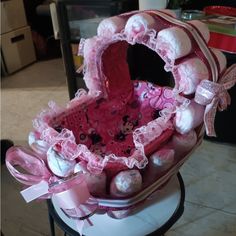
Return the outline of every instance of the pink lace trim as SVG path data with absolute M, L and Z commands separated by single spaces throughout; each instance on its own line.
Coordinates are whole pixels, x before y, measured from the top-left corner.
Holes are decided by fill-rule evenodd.
M 146 125 L 134 130 L 133 135 L 133 139 L 135 146 L 135 150 L 132 155 L 127 158 L 126 156 L 118 156 L 114 154 L 106 155 L 102 157 L 90 151 L 86 145 L 82 144 L 77 144 L 73 132 L 65 128 L 59 133 L 54 129 L 49 126 L 54 117 L 59 115 L 64 112 L 60 109 L 56 109 L 55 104 L 50 104 L 51 110 L 44 110 L 37 118 L 36 126 L 35 127 L 40 134 L 40 139 L 41 139 L 49 144 L 49 146 L 54 148 L 54 150 L 61 154 L 65 159 L 72 160 L 79 158 L 88 162 L 88 169 L 93 172 L 98 173 L 102 171 L 108 163 L 119 163 L 128 167 L 128 168 L 132 168 L 135 166 L 140 169 L 145 167 L 148 162 L 144 151 L 144 147 L 151 142 L 157 138 L 167 129 L 174 129 L 170 120 L 166 121 L 161 117 L 154 120 L 150 122 Z M 69 108 L 71 108 L 70 103 L 75 103 L 72 100 L 68 105 Z M 83 96 L 89 96 L 82 92 Z M 90 97 L 85 100 L 90 100 Z

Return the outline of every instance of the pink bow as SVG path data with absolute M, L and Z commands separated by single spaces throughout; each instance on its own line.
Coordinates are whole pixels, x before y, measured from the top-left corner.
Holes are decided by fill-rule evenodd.
M 21 193 L 27 203 L 38 198 L 53 197 L 59 206 L 67 216 L 77 219 L 76 222 L 78 232 L 82 235 L 82 231 L 85 223 L 84 219 L 86 219 L 90 226 L 92 225 L 91 221 L 87 219 L 90 215 L 94 213 L 97 208 L 98 204 L 97 200 L 93 198 L 90 194 L 83 174 L 79 174 L 66 179 L 61 179 L 53 175 L 48 168 L 43 160 L 32 151 L 26 148 L 20 147 L 12 147 L 7 151 L 6 158 L 6 166 L 13 177 L 20 182 L 26 185 L 31 186 L 21 191 Z M 15 168 L 16 165 L 28 173 L 22 173 Z
M 214 122 L 217 109 L 217 107 L 219 111 L 221 111 L 225 110 L 230 103 L 231 101 L 230 96 L 227 90 L 228 90 L 234 86 L 236 82 L 236 64 L 234 64 L 225 71 L 225 72 L 219 80 L 218 82 L 214 82 L 207 80 L 202 80 L 198 86 L 197 87 L 194 100 L 198 103 L 202 105 L 206 106 L 204 116 L 204 122 L 206 130 L 207 135 L 210 136 L 216 136 L 215 130 L 214 127 Z
M 26 148 L 20 147 L 15 147 L 12 147 L 7 151 L 6 156 L 6 165 L 9 171 L 14 178 L 18 181 L 24 184 L 30 186 L 39 183 L 39 182 L 45 180 L 43 181 L 49 182 L 49 181 L 52 176 L 52 175 L 46 166 L 46 165 L 42 158 L 38 157 L 32 150 Z M 15 166 L 19 166 L 28 173 L 22 173 L 15 168 Z

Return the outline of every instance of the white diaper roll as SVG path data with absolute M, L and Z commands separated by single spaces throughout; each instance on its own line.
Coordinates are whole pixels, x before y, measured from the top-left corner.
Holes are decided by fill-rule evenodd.
M 116 33 L 119 33 L 125 27 L 126 21 L 125 19 L 117 16 L 115 16 L 113 17 L 107 18 L 101 21 L 98 26 L 97 31 L 97 35 L 100 36 L 106 37 L 110 37 Z
M 159 171 L 163 171 L 169 168 L 174 162 L 174 156 L 175 152 L 174 149 L 166 148 L 168 147 L 163 147 L 163 148 L 154 153 L 150 156 L 148 165 L 149 169 L 150 170 L 154 170 L 158 172 Z
M 48 166 L 53 173 L 57 176 L 62 177 L 67 177 L 72 174 L 73 174 L 74 170 L 74 166 L 76 165 L 76 161 L 74 160 L 70 161 L 65 159 L 61 156 L 51 147 L 48 151 L 47 154 L 47 160 Z
M 32 150 L 36 152 L 38 154 L 43 157 L 44 156 L 46 156 L 46 154 L 49 148 L 49 146 L 45 141 L 41 140 L 38 138 L 36 136 L 35 132 L 30 132 L 28 138 L 28 143 Z
M 201 80 L 205 79 L 209 79 L 209 73 L 207 67 L 204 62 L 197 57 L 195 57 L 187 60 L 177 66 L 174 70 L 174 75 L 177 75 L 177 78 L 179 78 L 179 80 L 178 84 L 179 88 L 176 88 L 183 92 L 183 94 L 188 95 L 194 93 L 196 90 L 197 85 L 199 84 Z
M 193 21 L 189 21 L 187 22 L 195 26 L 201 34 L 207 43 L 208 43 L 208 42 L 210 38 L 210 33 L 208 28 L 206 24 L 198 20 L 191 20 Z
M 191 130 L 195 128 L 203 122 L 204 113 L 205 109 L 205 106 L 203 106 L 197 103 L 192 100 L 190 104 L 184 109 L 181 109 L 177 110 L 174 122 L 175 127 L 178 132 L 182 134 L 186 134 L 187 133 Z
M 173 164 L 175 160 L 175 150 L 171 147 L 168 146 L 170 145 L 164 145 L 162 148 L 151 155 L 148 160 L 148 164 L 144 171 L 143 176 L 143 181 L 145 186 L 147 186 L 153 183 L 163 171 L 167 170 Z
M 175 156 L 176 160 L 179 156 L 180 157 L 185 154 L 193 148 L 197 141 L 197 136 L 195 131 L 193 130 L 192 130 L 185 134 L 181 134 L 177 133 L 173 135 L 172 139 L 169 144 L 175 151 Z
M 187 34 L 184 30 L 177 27 L 170 27 L 172 28 L 167 28 L 160 31 L 159 32 L 157 36 L 157 41 L 156 48 L 157 52 L 165 58 L 173 63 L 175 60 L 181 57 L 185 56 L 191 52 L 192 48 L 191 40 Z
M 135 36 L 140 36 L 144 35 L 147 30 L 153 27 L 155 21 L 153 17 L 146 13 L 141 13 L 133 15 L 129 18 L 125 26 L 125 33 L 126 33 L 128 38 L 131 39 L 137 37 Z
M 142 177 L 139 171 L 137 170 L 125 170 L 127 171 L 122 171 L 117 174 L 112 180 L 112 181 L 110 185 L 110 193 L 112 196 L 121 197 L 125 197 L 133 194 L 141 189 L 142 185 Z

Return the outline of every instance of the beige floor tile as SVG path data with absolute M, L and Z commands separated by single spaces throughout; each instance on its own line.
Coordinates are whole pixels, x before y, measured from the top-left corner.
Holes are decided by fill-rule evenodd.
M 15 142 L 21 140 L 27 140 L 28 134 L 32 129 L 32 120 L 44 109 L 48 108 L 48 102 L 52 100 L 61 106 L 65 106 L 66 102 L 68 102 L 68 95 L 66 86 L 63 87 L 46 89 L 39 91 L 35 89 L 33 90 L 3 90 L 2 93 L 3 98 L 2 101 L 2 120 L 1 118 L 2 126 L 2 138 L 7 138 L 11 139 Z
M 202 209 L 205 213 L 206 214 L 201 217 L 197 218 L 182 225 L 170 231 L 165 235 L 168 236 L 204 236 L 235 236 L 236 228 L 236 215 L 233 215 L 229 214 L 219 211 L 211 211 L 207 213 L 206 209 L 202 208 Z M 196 212 L 192 212 L 193 215 Z
M 231 172 L 234 173 L 236 172 L 236 145 L 231 145 L 213 142 L 208 141 L 204 140 L 200 146 L 195 151 L 191 156 L 189 160 L 185 163 L 181 169 L 181 172 L 184 178 L 186 187 L 192 185 L 197 182 L 202 180 L 208 176 L 211 176 L 213 172 L 218 172 L 219 170 L 223 170 L 228 171 L 228 169 L 231 169 Z
M 63 63 L 61 58 L 57 59 L 55 59 L 48 61 L 43 61 L 37 62 L 31 65 L 20 71 L 9 76 L 5 77 L 2 78 L 2 88 L 40 88 L 57 86 L 61 86 L 65 85 L 66 81 L 66 77 L 65 75 Z
M 184 212 L 181 218 L 177 221 L 175 225 L 172 226 L 171 231 L 174 231 L 189 224 L 202 218 L 206 217 L 210 214 L 216 210 L 204 207 L 194 204 L 187 202 L 185 202 L 185 207 Z M 167 236 L 169 236 L 168 233 Z
M 207 141 L 204 141 L 202 145 L 190 158 L 184 165 L 181 171 L 183 177 L 185 182 L 186 190 L 186 200 L 190 202 L 217 209 L 224 210 L 236 214 L 235 202 L 236 190 L 236 184 L 235 180 L 236 174 L 236 147 L 234 146 L 219 144 Z

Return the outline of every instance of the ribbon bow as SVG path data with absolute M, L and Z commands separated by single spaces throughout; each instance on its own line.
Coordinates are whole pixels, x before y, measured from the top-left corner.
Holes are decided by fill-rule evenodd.
M 204 116 L 204 122 L 206 130 L 207 135 L 210 136 L 216 136 L 215 130 L 214 127 L 214 122 L 217 109 L 221 111 L 225 110 L 230 103 L 231 101 L 230 96 L 227 90 L 228 90 L 234 86 L 236 82 L 236 64 L 234 64 L 225 71 L 225 72 L 219 80 L 218 82 L 214 82 L 207 80 L 202 80 L 198 86 L 197 87 L 194 100 L 199 104 L 206 106 Z
M 82 235 L 82 231 L 87 222 L 92 227 L 92 222 L 87 218 L 95 212 L 98 206 L 97 200 L 90 195 L 85 179 L 84 174 L 79 174 L 66 179 L 61 179 L 51 174 L 45 162 L 32 151 L 26 148 L 20 147 L 11 147 L 6 154 L 6 165 L 12 176 L 18 181 L 26 185 L 31 186 L 21 191 L 21 193 L 27 203 L 38 198 L 47 198 L 52 197 L 66 215 L 71 218 L 74 218 L 77 227 L 77 231 Z M 18 171 L 14 166 L 19 166 L 25 171 L 23 172 Z

